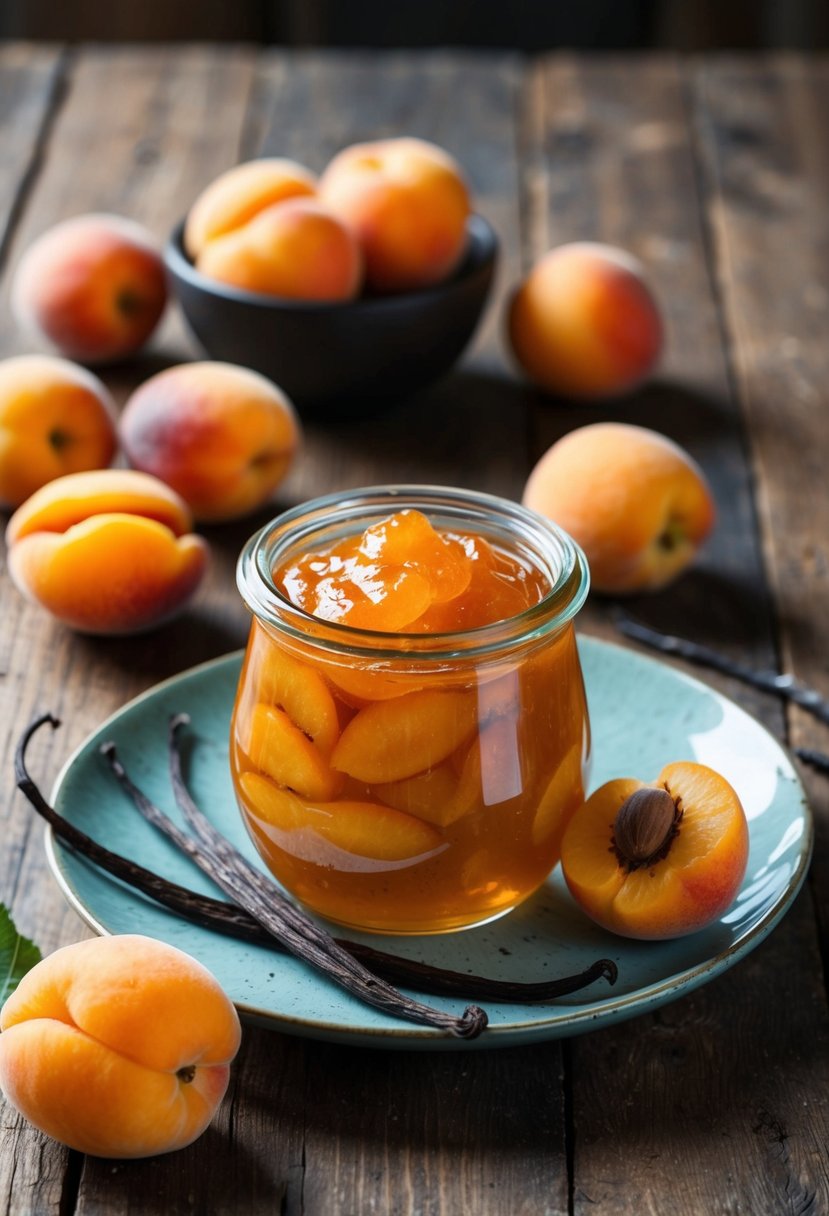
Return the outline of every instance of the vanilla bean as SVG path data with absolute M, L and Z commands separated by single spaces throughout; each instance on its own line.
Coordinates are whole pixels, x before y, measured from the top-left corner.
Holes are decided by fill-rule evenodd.
M 829 775 L 829 754 L 814 749 L 798 747 L 794 749 L 797 756 L 805 763 L 822 773 Z
M 212 931 L 273 949 L 285 949 L 249 913 L 237 905 L 205 895 L 166 879 L 101 845 L 55 811 L 45 799 L 27 769 L 26 752 L 32 736 L 46 723 L 57 729 L 61 722 L 49 713 L 34 719 L 19 738 L 15 755 L 16 783 L 35 810 L 51 826 L 56 838 L 103 870 L 184 919 Z M 604 977 L 612 986 L 617 978 L 616 965 L 609 959 L 598 960 L 583 972 L 550 980 L 526 983 L 506 981 L 444 969 L 384 952 L 362 943 L 336 939 L 340 945 L 383 978 L 421 991 L 470 999 L 488 999 L 514 1004 L 546 1003 L 585 987 Z
M 135 862 L 107 849 L 60 815 L 49 804 L 27 770 L 26 753 L 29 742 L 38 729 L 47 723 L 57 729 L 61 721 L 48 713 L 35 718 L 23 732 L 17 744 L 14 761 L 16 784 L 37 812 L 51 827 L 57 837 L 105 871 L 175 912 L 207 928 L 221 927 L 228 934 L 246 935 L 246 916 L 237 907 L 214 900 L 163 878 Z
M 776 695 L 782 699 L 796 704 L 825 724 L 829 725 L 829 701 L 815 689 L 796 681 L 792 675 L 768 670 L 754 670 L 704 645 L 663 633 L 632 619 L 620 611 L 614 613 L 614 623 L 622 634 L 664 654 L 677 656 L 691 662 L 720 672 L 755 688 Z
M 271 933 L 289 952 L 318 969 L 359 999 L 390 1014 L 448 1031 L 460 1038 L 475 1038 L 481 1034 L 488 1022 L 486 1013 L 476 1005 L 468 1005 L 459 1018 L 410 998 L 363 966 L 328 933 L 287 901 L 260 871 L 250 864 L 202 815 L 185 791 L 176 790 L 177 803 L 187 806 L 186 814 L 192 825 L 197 824 L 200 844 L 183 834 L 132 782 L 118 760 L 113 744 L 105 744 L 102 750 L 108 759 L 117 779 L 143 815 L 178 845 L 222 890 L 243 907 Z M 176 749 L 172 744 L 181 718 L 171 729 L 171 755 Z

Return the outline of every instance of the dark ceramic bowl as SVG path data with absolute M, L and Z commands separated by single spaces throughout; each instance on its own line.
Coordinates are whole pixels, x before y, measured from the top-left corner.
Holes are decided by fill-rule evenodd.
M 391 296 L 364 297 L 344 303 L 303 302 L 244 291 L 213 281 L 196 270 L 182 247 L 183 222 L 175 229 L 164 253 L 173 289 L 193 333 L 211 358 L 247 366 L 268 376 L 286 392 L 303 415 L 338 417 L 373 411 L 442 377 L 455 363 L 473 335 L 489 293 L 497 259 L 498 239 L 489 223 L 476 214 L 468 222 L 468 249 L 462 264 L 448 280 L 432 288 Z

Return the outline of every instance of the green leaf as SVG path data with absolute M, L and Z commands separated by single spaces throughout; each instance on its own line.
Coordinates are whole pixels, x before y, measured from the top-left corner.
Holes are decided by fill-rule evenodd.
M 0 903 L 0 1007 L 16 987 L 24 975 L 42 959 L 41 951 L 33 942 L 18 933 L 10 914 L 6 907 Z

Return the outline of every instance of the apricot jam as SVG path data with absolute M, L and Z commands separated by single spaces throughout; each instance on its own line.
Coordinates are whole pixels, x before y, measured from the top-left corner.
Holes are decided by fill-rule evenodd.
M 588 576 L 582 553 L 563 532 L 519 505 L 477 493 L 427 487 L 396 487 L 322 498 L 281 516 L 250 540 L 239 561 L 239 587 L 254 615 L 231 728 L 231 770 L 244 822 L 264 862 L 284 887 L 313 911 L 351 928 L 398 933 L 443 932 L 484 922 L 511 910 L 540 886 L 558 860 L 564 827 L 583 798 L 590 727 L 572 620 L 587 594 Z

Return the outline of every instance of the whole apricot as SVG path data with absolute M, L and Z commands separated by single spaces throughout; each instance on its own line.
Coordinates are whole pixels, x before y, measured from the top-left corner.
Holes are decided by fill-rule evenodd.
M 595 399 L 614 396 L 630 390 L 648 376 L 659 359 L 664 342 L 660 309 L 646 282 L 643 266 L 625 251 L 598 243 L 578 242 L 554 248 L 538 261 L 511 297 L 507 315 L 508 337 L 513 353 L 528 377 L 544 390 L 573 397 Z
M 163 261 L 149 233 L 141 225 L 119 216 L 93 213 L 70 218 L 47 230 L 25 251 L 15 271 L 12 289 L 12 308 L 23 329 L 51 343 L 62 355 L 87 363 L 110 361 L 132 354 L 146 343 L 162 316 L 168 296 Z
M 662 939 L 691 934 L 723 915 L 734 901 L 746 871 L 749 847 L 748 823 L 738 796 L 726 779 L 709 767 L 687 761 L 668 764 L 650 785 L 627 777 L 613 780 L 600 787 L 573 815 L 564 833 L 561 854 L 562 871 L 572 896 L 593 921 L 619 935 L 644 939 Z
M 199 362 L 172 367 L 146 380 L 130 397 L 120 419 L 120 438 L 129 462 L 135 468 L 165 481 L 188 504 L 197 520 L 215 522 L 229 520 L 249 513 L 267 501 L 289 470 L 301 438 L 300 425 L 291 402 L 279 388 L 263 376 L 240 366 L 217 362 Z
M 0 501 L 15 508 L 44 484 L 62 475 L 108 466 L 115 455 L 117 444 L 114 403 L 104 384 L 88 370 L 64 359 L 43 355 L 27 355 L 0 361 Z
M 242 290 L 291 299 L 334 302 L 352 299 L 359 292 L 363 275 L 362 256 L 355 237 L 342 220 L 313 200 L 300 198 L 274 204 L 259 212 L 246 224 L 206 242 L 195 260 L 196 268 L 207 277 Z
M 9 573 L 22 594 L 74 629 L 95 634 L 129 634 L 157 626 L 179 612 L 196 591 L 209 561 L 206 541 L 190 533 L 192 518 L 186 503 L 163 482 L 135 470 L 113 469 L 72 474 L 53 480 L 32 495 L 13 513 L 6 530 Z
M 680 446 L 655 431 L 623 423 L 596 423 L 569 432 L 549 448 L 532 470 L 523 493 L 523 503 L 556 522 L 582 547 L 589 562 L 592 586 L 599 592 L 617 594 L 658 589 L 668 584 L 686 568 L 715 524 L 715 507 L 712 494 L 701 468 Z
M 380 292 L 397 292 L 427 287 L 443 280 L 457 267 L 466 247 L 466 224 L 470 211 L 469 193 L 460 166 L 446 151 L 427 141 L 414 138 L 398 138 L 351 145 L 336 155 L 324 171 L 319 182 L 319 199 L 353 229 L 364 254 L 367 285 Z
M 195 260 L 207 243 L 245 225 L 261 211 L 273 204 L 294 197 L 313 196 L 316 190 L 316 178 L 308 169 L 294 161 L 284 158 L 257 158 L 232 167 L 211 182 L 201 193 L 191 207 L 185 223 L 184 244 L 188 255 Z
M 135 1158 L 170 1152 L 192 1143 L 207 1127 L 226 1092 L 231 1064 L 240 1046 L 240 1023 L 234 1006 L 210 972 L 193 957 L 170 945 L 137 934 L 89 939 L 55 950 L 25 975 L 0 1012 L 0 1087 L 10 1103 L 39 1130 L 75 1150 L 100 1157 Z

